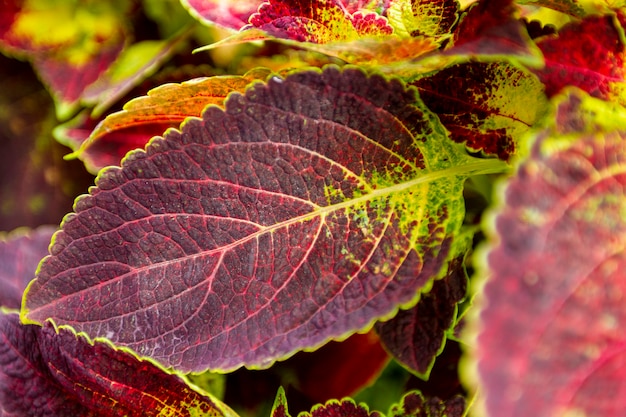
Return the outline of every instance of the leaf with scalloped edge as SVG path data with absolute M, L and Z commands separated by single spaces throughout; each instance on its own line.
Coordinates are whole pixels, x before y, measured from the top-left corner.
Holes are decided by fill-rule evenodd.
M 48 254 L 48 246 L 52 236 L 57 228 L 52 226 L 46 226 L 33 230 L 17 230 L 8 235 L 0 236 L 0 306 L 12 309 L 19 309 L 21 305 L 22 294 L 28 283 L 34 278 L 38 263 Z
M 533 74 L 503 62 L 486 63 L 480 62 L 470 62 L 454 65 L 412 82 L 417 87 L 424 102 L 440 119 L 449 132 L 452 139 L 459 143 L 465 143 L 468 148 L 474 151 L 482 151 L 490 155 L 495 155 L 504 160 L 508 160 L 515 153 L 520 139 L 546 110 L 548 103 L 543 84 Z
M 0 29 L 1 34 L 0 47 L 5 52 L 30 59 L 42 79 L 49 88 L 57 103 L 57 114 L 63 119 L 73 112 L 79 101 L 84 88 L 96 81 L 99 77 L 117 57 L 129 35 L 126 14 L 130 7 L 128 1 L 120 0 L 113 2 L 70 2 L 58 0 L 44 2 L 33 0 L 27 0 L 19 4 L 13 3 L 13 16 L 0 20 L 6 26 Z
M 76 151 L 73 155 L 84 161 L 91 172 L 95 172 L 106 166 L 119 165 L 122 158 L 131 150 L 144 147 L 152 137 L 162 134 L 168 127 L 177 127 L 188 117 L 200 117 L 203 109 L 209 105 L 222 105 L 227 95 L 234 91 L 243 91 L 253 81 L 266 79 L 271 71 L 264 69 L 254 69 L 242 76 L 220 76 L 197 78 L 178 84 L 170 83 L 162 85 L 149 91 L 146 96 L 136 98 L 127 103 L 122 111 L 110 114 L 93 129 L 86 141 L 81 143 L 79 139 L 72 141 L 64 140 Z M 81 134 L 70 126 L 64 126 L 63 132 L 58 131 L 58 136 Z M 88 125 L 81 130 L 89 129 Z
M 460 396 L 455 396 L 446 400 L 442 400 L 438 398 L 426 398 L 418 391 L 412 391 L 404 395 L 400 403 L 392 406 L 389 413 L 389 417 L 462 417 L 466 415 L 466 402 L 464 398 Z
M 294 40 L 300 42 L 309 42 L 323 44 L 332 42 L 351 41 L 364 37 L 369 37 L 390 35 L 393 30 L 385 18 L 377 13 L 363 10 L 350 14 L 339 0 L 291 0 L 281 1 L 271 0 L 262 4 L 257 12 L 250 17 L 249 25 L 242 29 L 257 28 L 274 37 Z
M 71 331 L 61 329 L 58 334 L 49 322 L 42 327 L 34 325 L 21 325 L 17 314 L 7 314 L 0 312 L 0 405 L 0 415 L 13 416 L 100 416 L 104 417 L 127 416 L 162 416 L 166 415 L 187 416 L 199 415 L 232 417 L 237 416 L 227 406 L 206 394 L 201 394 L 193 389 L 178 376 L 168 374 L 150 362 L 142 361 L 123 351 L 114 349 L 104 343 L 91 344 L 83 337 L 77 337 Z
M 400 81 L 365 75 L 361 70 L 330 67 L 324 70 L 307 70 L 253 85 L 244 95 L 232 93 L 224 109 L 211 105 L 201 119 L 191 118 L 182 125 L 182 131 L 171 130 L 162 138 L 154 138 L 145 150 L 130 153 L 120 167 L 102 171 L 89 195 L 81 197 L 53 240 L 50 256 L 43 261 L 37 278 L 29 287 L 23 310 L 24 320 L 41 322 L 49 318 L 94 337 L 103 337 L 181 371 L 228 370 L 243 366 L 263 368 L 302 349 L 311 349 L 370 327 L 377 319 L 394 314 L 400 306 L 412 307 L 424 286 L 439 275 L 464 218 L 463 181 L 470 175 L 507 169 L 501 161 L 469 158 L 461 147 L 448 140 L 436 117 L 423 108 L 413 89 L 407 89 Z
M 357 405 L 353 400 L 346 398 L 340 401 L 336 400 L 331 400 L 323 404 L 319 404 L 313 407 L 310 412 L 302 412 L 297 415 L 300 417 L 383 417 L 379 412 L 375 411 L 370 412 L 366 405 L 362 404 Z M 279 387 L 271 412 L 271 417 L 291 417 L 289 411 L 284 389 Z
M 389 321 L 376 323 L 375 328 L 383 344 L 396 360 L 412 372 L 424 379 L 428 379 L 431 370 L 437 356 L 445 348 L 446 334 L 454 324 L 457 311 L 457 304 L 466 296 L 467 279 L 463 263 L 463 255 L 451 260 L 448 266 L 446 275 L 433 283 L 433 287 L 428 293 L 423 295 L 417 305 L 411 309 L 399 311 L 397 315 Z
M 565 87 L 573 85 L 584 90 L 593 96 L 626 104 L 625 60 L 626 54 L 625 46 L 623 42 L 624 30 L 618 19 L 611 15 L 587 17 L 581 21 L 571 23 L 560 29 L 557 36 L 546 37 L 538 42 L 538 46 L 545 55 L 546 67 L 533 70 L 546 86 L 546 91 L 551 97 Z
M 457 0 L 396 0 L 391 3 L 387 13 L 390 25 L 394 28 L 394 34 L 403 37 L 413 37 L 417 36 L 434 37 L 439 37 L 450 34 L 452 28 L 456 23 L 459 17 L 459 4 Z
M 626 324 L 623 295 L 626 291 L 626 129 L 626 110 L 620 106 L 592 98 L 578 90 L 569 90 L 568 95 L 558 98 L 555 114 L 550 117 L 545 128 L 537 133 L 529 158 L 520 162 L 516 172 L 501 189 L 502 200 L 488 229 L 490 245 L 481 260 L 483 270 L 480 276 L 488 277 L 482 292 L 482 308 L 471 324 L 478 332 L 472 360 L 475 365 L 487 416 L 546 416 L 565 415 L 595 417 L 619 417 L 626 411 L 625 337 L 623 329 Z

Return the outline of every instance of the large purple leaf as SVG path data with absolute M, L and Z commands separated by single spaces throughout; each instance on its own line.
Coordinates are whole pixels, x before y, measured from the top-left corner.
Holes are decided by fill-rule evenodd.
M 623 329 L 626 323 L 623 295 L 626 290 L 626 224 L 624 214 L 626 210 L 626 132 L 623 128 L 626 114 L 623 108 L 591 98 L 576 90 L 560 101 L 556 116 L 549 126 L 539 134 L 528 159 L 522 163 L 504 189 L 504 201 L 495 219 L 491 246 L 486 259 L 490 277 L 484 287 L 485 306 L 482 310 L 476 351 L 481 387 L 485 400 L 487 415 L 497 417 L 576 415 L 614 417 L 626 414 L 626 367 L 626 339 Z
M 128 353 L 111 348 L 108 344 L 100 343 L 91 344 L 82 337 L 77 337 L 70 331 L 62 330 L 57 334 L 53 326 L 47 323 L 44 327 L 20 324 L 18 314 L 0 314 L 0 415 L 6 417 L 73 417 L 158 416 L 169 415 L 184 416 L 207 415 L 217 417 L 234 415 L 230 409 L 217 401 L 193 390 L 178 376 L 167 374 L 153 364 L 140 361 Z
M 0 305 L 12 309 L 20 309 L 22 294 L 28 283 L 34 278 L 38 264 L 48 253 L 48 246 L 56 227 L 46 226 L 30 232 L 20 231 L 16 232 L 4 239 L 0 239 Z
M 104 337 L 179 370 L 232 369 L 241 366 L 264 367 L 301 349 L 316 347 L 331 339 L 342 339 L 356 331 L 368 328 L 376 319 L 392 315 L 401 306 L 412 307 L 422 288 L 438 275 L 464 217 L 462 190 L 466 175 L 503 170 L 501 161 L 470 159 L 459 146 L 448 140 L 437 120 L 418 101 L 414 90 L 379 76 L 367 77 L 362 71 L 328 68 L 324 71 L 305 71 L 255 84 L 244 94 L 231 94 L 224 109 L 209 106 L 201 119 L 188 119 L 181 128 L 151 142 L 147 150 L 130 153 L 119 168 L 109 169 L 99 175 L 96 188 L 76 202 L 75 213 L 67 216 L 26 297 L 23 319 L 40 323 L 49 318 L 95 337 Z

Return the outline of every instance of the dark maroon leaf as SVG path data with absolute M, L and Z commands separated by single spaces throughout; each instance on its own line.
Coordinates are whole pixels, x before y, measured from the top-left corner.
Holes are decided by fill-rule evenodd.
M 626 194 L 626 134 L 625 127 L 626 112 L 621 106 L 591 98 L 578 90 L 571 91 L 559 101 L 556 115 L 537 136 L 528 159 L 522 162 L 503 190 L 504 195 L 493 224 L 490 248 L 486 255 L 487 269 L 481 275 L 489 277 L 482 293 L 485 301 L 481 314 L 475 357 L 488 416 L 557 416 L 619 417 L 626 413 L 625 354 L 626 339 L 623 329 L 626 322 L 623 295 L 626 291 Z
M 423 296 L 415 307 L 409 310 L 402 310 L 390 321 L 377 323 L 375 328 L 380 337 L 383 344 L 395 358 L 406 367 L 424 378 L 428 378 L 431 369 L 436 357 L 443 349 L 446 338 L 446 333 L 454 323 L 457 310 L 457 303 L 465 297 L 467 281 L 462 258 L 457 258 L 450 262 L 446 276 L 434 282 L 431 291 Z
M 97 342 L 93 345 L 69 331 L 63 329 L 57 334 L 53 326 L 47 323 L 44 327 L 20 324 L 18 314 L 0 314 L 0 415 L 41 417 L 45 416 L 66 417 L 162 416 L 167 415 L 185 416 L 200 415 L 222 416 L 229 415 L 229 408 L 193 390 L 177 376 L 167 374 L 149 362 L 142 362 L 129 354 L 112 348 L 107 344 Z
M 28 283 L 34 278 L 37 267 L 42 258 L 47 255 L 51 237 L 57 228 L 53 226 L 45 226 L 32 231 L 19 230 L 0 240 L 0 306 L 18 310 L 21 306 L 22 294 Z
M 427 106 L 437 114 L 456 142 L 465 144 L 469 149 L 495 155 L 504 160 L 508 160 L 516 151 L 518 141 L 546 110 L 547 102 L 543 86 L 535 76 L 509 64 L 500 62 L 490 63 L 471 62 L 454 65 L 412 83 L 420 92 L 420 96 Z
M 401 403 L 392 407 L 389 414 L 390 417 L 461 417 L 465 416 L 465 410 L 466 406 L 464 397 L 456 396 L 444 401 L 437 398 L 431 398 L 425 399 L 423 395 L 417 391 L 412 391 L 403 397 Z
M 558 36 L 545 37 L 537 43 L 544 55 L 546 63 L 545 67 L 534 70 L 546 87 L 546 91 L 549 96 L 555 95 L 566 86 L 576 86 L 596 97 L 625 102 L 621 96 L 625 81 L 624 70 L 625 47 L 623 43 L 623 29 L 613 15 L 587 17 L 581 21 L 568 24 L 559 31 Z
M 133 151 L 119 167 L 102 172 L 90 195 L 77 200 L 74 214 L 68 215 L 26 298 L 24 317 L 37 322 L 50 318 L 96 337 L 103 337 L 180 370 L 233 369 L 243 365 L 262 368 L 303 348 L 312 349 L 332 339 L 343 339 L 401 307 L 408 308 L 418 300 L 420 290 L 439 274 L 464 218 L 462 188 L 466 175 L 503 170 L 501 161 L 470 159 L 459 146 L 448 141 L 434 116 L 420 108 L 414 92 L 400 83 L 352 69 L 341 71 L 332 66 L 323 71 L 305 71 L 255 84 L 244 95 L 232 94 L 225 108 L 209 107 L 202 118 L 183 122 L 182 132 L 170 131 L 164 139 L 154 139 L 145 151 Z

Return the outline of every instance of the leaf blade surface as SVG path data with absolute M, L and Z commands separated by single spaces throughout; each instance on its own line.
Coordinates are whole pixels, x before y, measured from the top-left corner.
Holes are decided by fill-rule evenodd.
M 420 289 L 439 274 L 463 217 L 462 185 L 465 177 L 478 170 L 503 168 L 499 162 L 469 160 L 461 148 L 447 140 L 435 117 L 419 106 L 413 90 L 378 76 L 369 77 L 357 70 L 330 69 L 295 73 L 285 79 L 273 78 L 266 85 L 256 84 L 243 95 L 232 95 L 225 108 L 209 107 L 201 119 L 188 120 L 179 131 L 170 131 L 165 139 L 154 139 L 146 150 L 130 153 L 120 168 L 102 172 L 91 194 L 76 201 L 75 212 L 67 216 L 35 281 L 30 286 L 22 316 L 29 321 L 53 320 L 96 337 L 104 337 L 179 370 L 227 370 L 241 366 L 264 367 L 301 349 L 309 349 L 369 327 L 374 320 L 416 302 Z

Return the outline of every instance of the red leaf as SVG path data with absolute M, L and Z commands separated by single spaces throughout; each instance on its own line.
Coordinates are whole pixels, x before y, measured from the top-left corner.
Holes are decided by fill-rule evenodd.
M 351 15 L 338 0 L 289 0 L 285 1 L 269 1 L 262 4 L 257 12 L 250 17 L 250 27 L 258 28 L 275 37 L 294 40 L 302 42 L 325 43 L 353 40 L 366 36 L 389 35 L 393 30 L 385 18 L 373 12 L 361 11 Z
M 626 133 L 623 129 L 626 113 L 623 108 L 584 96 L 580 93 L 572 93 L 559 104 L 556 118 L 546 130 L 538 134 L 529 159 L 523 162 L 504 190 L 505 199 L 495 220 L 495 229 L 487 259 L 489 270 L 483 274 L 490 277 L 484 288 L 485 305 L 482 311 L 476 356 L 488 415 L 496 417 L 575 415 L 614 417 L 623 416 L 626 410 L 625 355 L 626 338 L 623 331 L 626 319 L 622 294 L 626 293 L 626 224 L 624 215 L 626 208 Z
M 546 63 L 544 68 L 534 70 L 546 87 L 546 91 L 549 96 L 555 95 L 563 88 L 567 86 L 576 86 L 596 97 L 625 102 L 620 97 L 619 89 L 623 89 L 624 77 L 624 67 L 625 49 L 622 41 L 623 29 L 613 15 L 587 17 L 581 21 L 568 24 L 559 31 L 558 36 L 548 36 L 537 42 L 544 55 Z
M 479 0 L 471 5 L 463 17 L 454 34 L 453 47 L 447 50 L 446 54 L 458 55 L 507 57 L 514 60 L 523 60 L 527 65 L 537 66 L 542 63 L 540 53 L 530 38 L 522 21 L 517 18 L 515 5 L 512 0 Z
M 301 349 L 317 347 L 331 339 L 342 339 L 401 307 L 416 303 L 420 290 L 438 275 L 463 218 L 462 186 L 466 175 L 503 169 L 499 161 L 473 160 L 446 138 L 436 118 L 419 107 L 414 90 L 407 90 L 403 84 L 352 69 L 343 71 L 330 67 L 324 71 L 298 71 L 285 79 L 273 78 L 267 84 L 257 83 L 244 95 L 232 94 L 224 110 L 209 106 L 201 119 L 189 119 L 179 131 L 170 131 L 164 139 L 154 139 L 146 150 L 131 153 L 119 168 L 100 173 L 96 188 L 75 203 L 76 213 L 67 216 L 27 296 L 24 313 L 27 320 L 42 321 L 50 317 L 95 337 L 100 336 L 181 370 L 232 369 L 241 366 L 264 367 Z
M 156 416 L 167 415 L 188 416 L 208 413 L 212 416 L 228 416 L 229 408 L 193 390 L 177 376 L 167 374 L 149 362 L 142 362 L 127 353 L 112 349 L 109 345 L 97 342 L 93 345 L 68 331 L 62 329 L 58 335 L 48 322 L 44 327 L 20 324 L 18 314 L 0 314 L 0 415 L 13 416 L 103 417 L 126 416 Z
M 462 259 L 454 259 L 449 266 L 447 275 L 443 278 L 435 281 L 430 292 L 422 296 L 417 306 L 409 310 L 401 310 L 391 321 L 377 323 L 375 328 L 380 337 L 382 342 L 396 360 L 427 380 L 436 357 L 442 350 L 446 339 L 446 333 L 454 323 L 458 303 L 464 298 L 466 293 L 467 279 L 463 265 Z
M 495 155 L 504 160 L 508 160 L 516 151 L 518 141 L 546 110 L 547 101 L 542 84 L 533 75 L 506 63 L 488 63 L 470 62 L 449 67 L 413 82 L 420 92 L 420 96 L 427 106 L 438 115 L 441 121 L 450 132 L 452 139 L 459 143 L 465 143 L 469 149 Z
M 48 253 L 48 246 L 56 227 L 46 226 L 30 232 L 16 231 L 5 239 L 0 240 L 0 306 L 18 310 L 21 306 L 22 294 L 28 283 L 35 278 L 35 273 L 39 263 Z
M 356 334 L 342 342 L 332 342 L 313 352 L 302 353 L 291 358 L 288 364 L 297 377 L 296 387 L 309 399 L 315 402 L 323 402 L 333 398 L 342 398 L 353 394 L 373 381 L 380 373 L 389 360 L 389 356 L 382 347 L 378 337 L 374 332 L 370 331 L 366 334 Z

